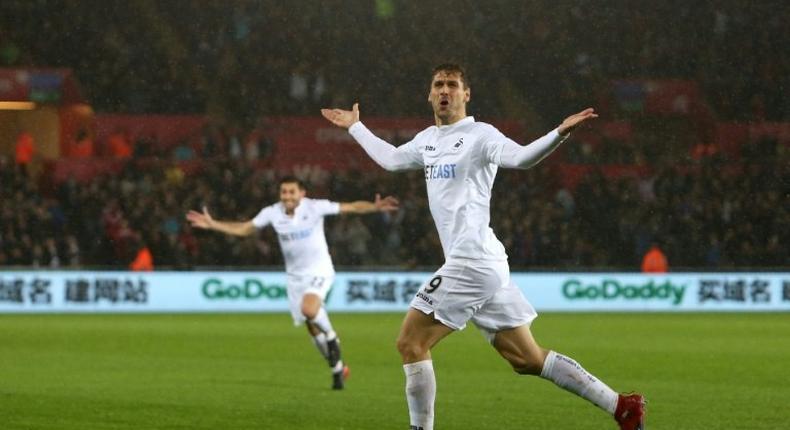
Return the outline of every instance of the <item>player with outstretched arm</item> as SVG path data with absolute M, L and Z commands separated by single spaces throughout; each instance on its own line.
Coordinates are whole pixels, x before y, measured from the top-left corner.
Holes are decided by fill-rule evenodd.
M 377 194 L 374 202 L 364 201 L 341 203 L 324 200 L 307 198 L 305 187 L 299 179 L 287 176 L 280 181 L 280 201 L 264 208 L 252 219 L 239 222 L 214 220 L 206 208 L 201 212 L 191 211 L 185 216 L 193 227 L 211 230 L 235 236 L 247 236 L 271 224 L 276 232 L 285 262 L 287 277 L 287 292 L 291 314 L 296 326 L 305 322 L 313 341 L 332 369 L 332 389 L 342 389 L 349 369 L 342 361 L 338 335 L 334 330 L 323 302 L 332 285 L 335 274 L 324 232 L 324 216 L 351 213 L 360 214 L 398 210 L 398 200 L 390 196 L 382 198 Z
M 469 320 L 479 327 L 496 350 L 518 374 L 537 375 L 588 400 L 613 416 L 622 430 L 640 430 L 644 429 L 644 397 L 638 394 L 622 395 L 614 391 L 571 358 L 539 346 L 531 334 L 530 325 L 538 314 L 511 279 L 505 249 L 489 227 L 491 191 L 498 167 L 526 169 L 536 165 L 561 144 L 575 127 L 597 116 L 591 108 L 566 118 L 557 128 L 526 146 L 519 145 L 488 124 L 476 121 L 465 113 L 471 94 L 469 80 L 463 68 L 454 64 L 441 64 L 433 70 L 428 100 L 432 107 L 436 124 L 420 132 L 408 143 L 395 147 L 377 137 L 360 121 L 358 103 L 350 110 L 322 109 L 323 116 L 336 125 L 345 128 L 376 163 L 388 170 L 424 169 L 430 209 L 436 225 L 446 260 L 443 266 L 417 292 L 403 321 L 397 343 L 406 377 L 406 394 L 412 430 L 433 430 L 436 384 L 430 350 L 442 339 L 454 331 L 463 329 Z

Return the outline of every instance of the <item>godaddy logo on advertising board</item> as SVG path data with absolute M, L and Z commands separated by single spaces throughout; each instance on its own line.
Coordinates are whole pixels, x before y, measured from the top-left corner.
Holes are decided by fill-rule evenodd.
M 280 300 L 284 300 L 287 295 L 286 287 L 281 285 L 266 285 L 255 279 L 245 279 L 242 283 L 238 284 L 233 283 L 223 284 L 222 280 L 217 278 L 209 278 L 203 282 L 202 289 L 202 293 L 207 299 L 214 300 L 220 299 L 241 300 L 253 300 L 257 299 Z
M 568 279 L 562 286 L 563 295 L 567 298 L 573 300 L 581 299 L 586 300 L 614 300 L 618 299 L 651 301 L 658 300 L 669 300 L 674 305 L 678 305 L 682 302 L 687 288 L 685 284 L 677 285 L 668 280 L 661 282 L 650 280 L 644 283 L 627 283 L 612 279 L 605 279 L 599 283 L 583 284 L 579 279 Z

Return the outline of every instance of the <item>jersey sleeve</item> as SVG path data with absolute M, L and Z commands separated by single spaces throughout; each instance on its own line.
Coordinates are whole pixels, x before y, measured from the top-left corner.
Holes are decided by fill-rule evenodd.
M 418 150 L 418 140 L 420 135 L 419 134 L 411 140 L 397 147 L 396 149 L 399 153 L 403 154 L 403 157 L 408 160 L 409 168 L 416 169 L 424 167 L 424 161 L 422 155 Z
M 480 149 L 482 153 L 482 157 L 483 161 L 489 164 L 501 165 L 502 155 L 506 146 L 513 145 L 519 146 L 518 144 L 503 134 L 494 127 L 490 127 L 487 133 L 484 134 L 481 140 L 481 145 Z
M 483 159 L 490 163 L 507 168 L 527 169 L 535 165 L 541 161 L 554 151 L 566 138 L 561 136 L 556 129 L 525 146 L 520 145 L 497 130 L 493 128 L 483 139 L 482 145 Z
M 313 200 L 313 207 L 317 213 L 323 216 L 331 215 L 335 215 L 339 214 L 340 210 L 340 203 L 328 200 L 322 199 L 320 200 Z
M 252 219 L 252 223 L 256 228 L 261 229 L 273 223 L 273 206 L 268 207 L 264 208 Z
M 403 145 L 396 147 L 374 135 L 361 121 L 356 121 L 348 130 L 351 135 L 375 162 L 387 170 L 393 171 L 397 170 L 418 169 L 423 167 L 422 157 L 417 150 L 415 142 L 419 136 L 419 134 L 411 141 Z

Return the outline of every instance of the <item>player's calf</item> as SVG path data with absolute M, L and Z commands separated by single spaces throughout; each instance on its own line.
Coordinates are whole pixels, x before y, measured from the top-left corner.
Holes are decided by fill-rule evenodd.
M 520 356 L 516 357 L 505 357 L 515 372 L 521 375 L 534 375 L 532 376 L 540 375 L 543 367 L 543 358 L 524 356 Z
M 329 367 L 332 367 L 332 380 L 333 378 L 332 389 L 339 390 L 344 388 L 344 382 L 347 378 L 349 374 L 349 369 L 344 364 L 341 357 L 340 343 L 338 338 L 336 336 L 330 340 L 327 340 L 328 358 Z
M 339 341 L 339 338 L 335 336 L 335 337 L 331 339 L 327 339 L 328 361 L 329 365 L 334 368 L 338 363 L 341 359 L 341 353 Z

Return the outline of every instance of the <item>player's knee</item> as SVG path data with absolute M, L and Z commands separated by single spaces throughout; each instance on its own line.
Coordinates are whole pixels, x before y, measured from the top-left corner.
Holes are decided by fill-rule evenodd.
M 306 319 L 311 320 L 315 318 L 318 312 L 319 307 L 318 309 L 314 306 L 302 304 L 301 311 L 303 315 Z
M 418 359 L 424 355 L 426 351 L 419 343 L 403 337 L 399 337 L 396 343 L 396 347 L 401 356 L 404 360 L 409 362 L 414 361 Z

